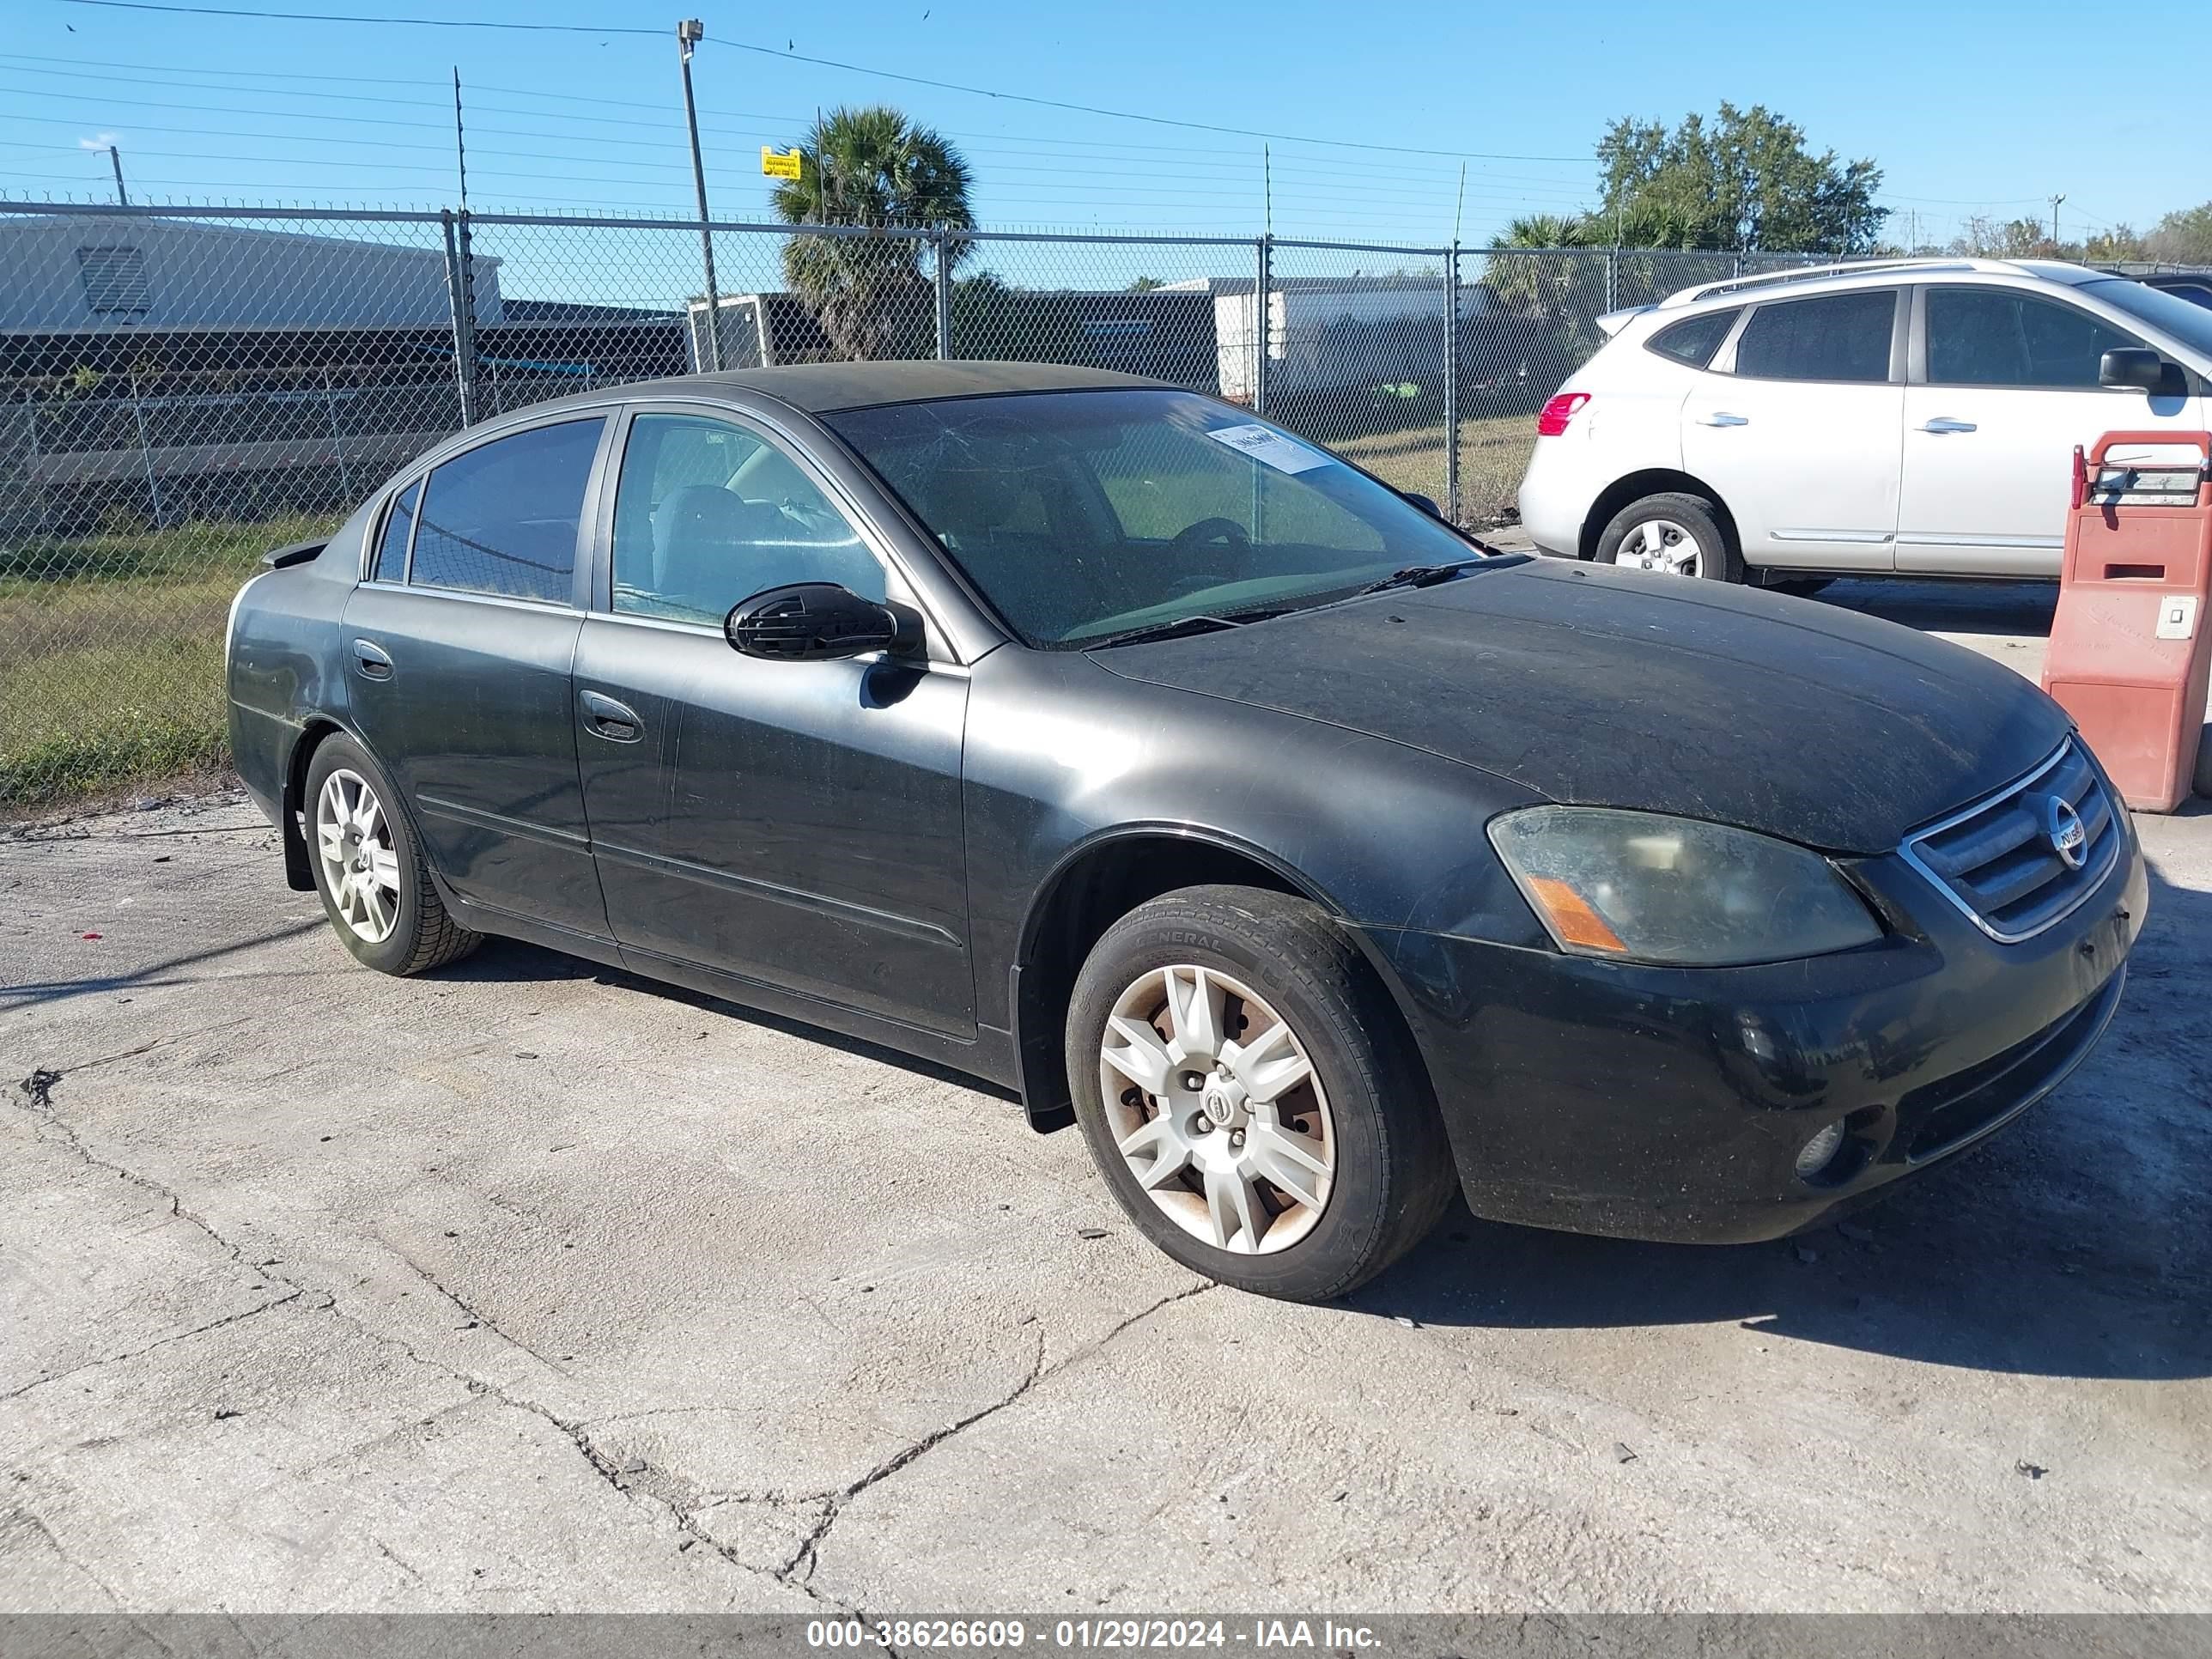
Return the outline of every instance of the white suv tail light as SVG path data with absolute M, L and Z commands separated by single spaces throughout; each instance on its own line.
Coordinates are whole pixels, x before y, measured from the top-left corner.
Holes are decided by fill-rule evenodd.
M 1536 428 L 1538 437 L 1563 435 L 1575 415 L 1589 401 L 1589 394 L 1580 392 L 1563 392 L 1552 397 L 1543 407 L 1538 416 Z

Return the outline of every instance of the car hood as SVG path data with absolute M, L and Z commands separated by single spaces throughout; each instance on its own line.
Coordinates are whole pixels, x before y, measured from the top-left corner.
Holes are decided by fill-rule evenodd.
M 2016 673 L 1960 647 L 1841 609 L 1751 590 L 1544 560 L 1476 573 L 1428 588 L 1395 591 L 1212 634 L 1096 651 L 1093 660 L 1122 677 L 1271 708 L 1417 747 L 1499 775 L 1554 801 L 1652 810 L 1735 824 L 1833 852 L 1870 854 L 1893 848 L 1908 830 L 2021 775 L 2060 743 L 2069 727 L 2064 712 Z

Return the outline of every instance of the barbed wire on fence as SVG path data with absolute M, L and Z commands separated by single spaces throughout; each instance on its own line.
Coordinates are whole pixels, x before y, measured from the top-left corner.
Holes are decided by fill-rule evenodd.
M 712 222 L 717 303 L 706 305 L 699 221 L 661 216 L 0 203 L 0 811 L 222 762 L 222 626 L 233 591 L 266 547 L 325 532 L 412 457 L 461 428 L 560 394 L 696 370 L 870 358 L 957 357 L 1075 363 L 1143 374 L 1239 402 L 1479 527 L 1508 514 L 1542 401 L 1600 343 L 1601 313 L 1782 261 L 1725 254 L 1464 248 L 1232 237 Z

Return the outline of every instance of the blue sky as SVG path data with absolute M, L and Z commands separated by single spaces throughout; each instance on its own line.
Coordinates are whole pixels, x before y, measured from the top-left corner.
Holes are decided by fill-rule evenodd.
M 2110 93 L 2089 79 L 2088 14 L 2077 5 L 1995 4 L 1439 6 L 1340 3 L 1024 5 L 957 0 L 728 9 L 696 0 L 708 32 L 695 65 L 717 216 L 765 213 L 758 146 L 796 138 L 817 106 L 890 100 L 953 136 L 975 167 L 977 216 L 988 225 L 1253 233 L 1264 215 L 1261 139 L 1028 106 L 735 49 L 734 41 L 1048 98 L 1291 136 L 1270 144 L 1273 228 L 1279 235 L 1443 242 L 1480 243 L 1517 213 L 1570 210 L 1593 199 L 1590 149 L 1607 120 L 1761 101 L 1805 125 L 1814 145 L 1879 161 L 1897 228 L 1944 240 L 1967 214 L 2048 215 L 2045 198 L 2062 191 L 2061 231 L 2156 216 L 2212 196 L 2199 100 Z M 40 0 L 8 0 L 0 48 L 0 190 L 15 196 L 104 194 L 110 135 L 143 197 L 435 206 L 452 198 L 449 71 L 459 65 L 470 105 L 471 200 L 477 207 L 684 209 L 690 198 L 672 23 L 623 0 L 289 0 L 289 7 L 646 27 L 653 34 L 550 34 L 172 15 Z

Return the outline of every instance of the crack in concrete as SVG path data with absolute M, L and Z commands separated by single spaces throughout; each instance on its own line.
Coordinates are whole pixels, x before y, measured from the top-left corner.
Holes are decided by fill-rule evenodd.
M 805 1589 L 817 1568 L 821 1547 L 849 1503 L 862 1493 L 904 1470 L 939 1445 L 1018 1402 L 1042 1382 L 1099 1353 L 1129 1329 L 1167 1307 L 1219 1288 L 1209 1280 L 1157 1300 L 1121 1320 L 1100 1336 L 1047 1368 L 1043 1362 L 1045 1342 L 1042 1328 L 1039 1328 L 1036 1355 L 1027 1375 L 1003 1397 L 902 1449 L 839 1491 L 812 1495 L 812 1500 L 825 1504 L 823 1514 L 775 1576 Z
M 568 1375 L 562 1367 L 504 1329 L 487 1314 L 483 1313 L 397 1245 L 388 1245 L 406 1266 L 447 1301 L 462 1312 L 474 1325 L 486 1330 L 553 1371 L 565 1376 Z
M 697 1507 L 632 1492 L 612 1460 L 592 1442 L 586 1424 L 564 1418 L 542 1403 L 511 1394 L 494 1382 L 422 1354 L 403 1338 L 374 1328 L 356 1315 L 337 1306 L 334 1294 L 270 1271 L 268 1262 L 247 1262 L 244 1247 L 228 1239 L 204 1217 L 186 1206 L 178 1191 L 95 1153 L 52 1104 L 52 1091 L 65 1074 L 33 1073 L 46 1079 L 42 1088 L 24 1091 L 22 1109 L 58 1136 L 64 1145 L 88 1166 L 106 1171 L 167 1202 L 172 1215 L 189 1222 L 232 1261 L 247 1266 L 270 1285 L 284 1286 L 292 1293 L 254 1310 L 296 1301 L 305 1310 L 330 1313 L 369 1340 L 391 1348 L 477 1395 L 537 1416 L 562 1431 L 596 1473 L 629 1502 L 657 1501 L 668 1510 L 681 1531 L 729 1565 L 750 1576 L 775 1578 L 815 1600 L 846 1613 L 858 1611 L 771 1571 L 755 1566 L 709 1536 L 696 1521 Z M 67 1561 L 71 1559 L 35 1516 L 31 1518 Z M 441 1293 L 464 1306 L 440 1285 Z
M 23 1091 L 24 1109 L 61 1137 L 65 1146 L 88 1166 L 107 1171 L 168 1203 L 172 1215 L 191 1223 L 231 1260 L 248 1266 L 270 1285 L 284 1286 L 293 1293 L 252 1311 L 296 1301 L 303 1309 L 330 1313 L 371 1341 L 389 1347 L 476 1395 L 538 1418 L 561 1431 L 595 1473 L 629 1503 L 655 1503 L 666 1510 L 684 1536 L 749 1577 L 767 1577 L 839 1612 L 862 1616 L 865 1612 L 812 1586 L 821 1546 L 851 1500 L 907 1468 L 938 1446 L 1018 1401 L 1041 1382 L 1095 1355 L 1134 1326 L 1165 1308 L 1218 1287 L 1201 1282 L 1146 1305 L 1049 1369 L 1044 1364 L 1045 1334 L 1039 1328 L 1036 1352 L 1026 1374 L 1007 1395 L 902 1448 L 840 1489 L 782 1500 L 823 1503 L 823 1510 L 791 1558 L 777 1568 L 757 1567 L 713 1537 L 699 1519 L 713 1501 L 638 1492 L 613 1459 L 594 1442 L 589 1422 L 564 1417 L 543 1403 L 513 1393 L 490 1381 L 423 1355 L 403 1338 L 376 1329 L 337 1304 L 334 1294 L 270 1271 L 268 1262 L 246 1262 L 243 1246 L 231 1243 L 204 1217 L 186 1206 L 178 1191 L 95 1153 L 54 1107 L 50 1096 L 63 1075 L 46 1074 L 44 1088 Z M 504 1339 L 502 1334 L 412 1261 L 408 1264 L 442 1295 Z
M 87 1361 L 64 1371 L 43 1376 L 1 1395 L 0 1403 L 9 1402 L 33 1391 L 107 1366 L 127 1362 L 172 1345 L 232 1325 L 297 1300 L 304 1292 L 296 1287 L 282 1295 L 185 1332 L 172 1334 L 139 1348 Z

